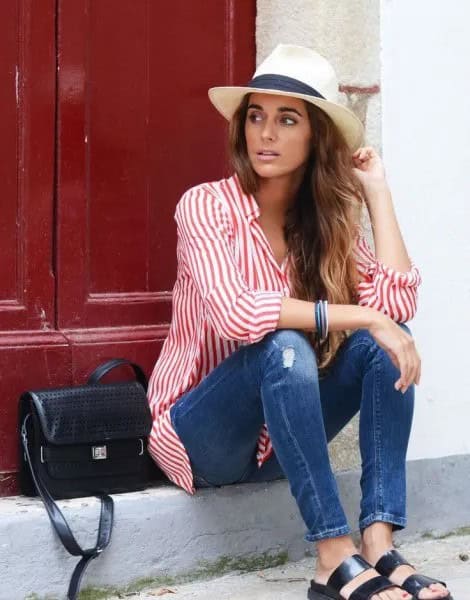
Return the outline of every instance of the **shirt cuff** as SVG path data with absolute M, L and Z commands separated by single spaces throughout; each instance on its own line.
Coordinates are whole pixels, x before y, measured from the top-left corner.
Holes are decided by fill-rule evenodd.
M 422 279 L 419 271 L 415 264 L 411 261 L 411 267 L 409 271 L 403 272 L 387 266 L 377 259 L 375 262 L 370 264 L 367 270 L 367 275 L 372 279 L 389 279 L 392 285 L 398 288 L 413 287 L 418 287 L 421 283 Z
M 255 343 L 263 339 L 266 334 L 276 330 L 279 321 L 283 295 L 282 292 L 272 291 L 264 291 L 260 292 L 256 292 L 256 313 L 253 320 L 252 327 L 249 333 L 248 338 L 249 343 Z

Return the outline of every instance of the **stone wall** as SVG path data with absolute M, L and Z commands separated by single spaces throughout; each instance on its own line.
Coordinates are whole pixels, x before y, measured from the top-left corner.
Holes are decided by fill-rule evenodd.
M 353 2 L 334 2 L 324 0 L 258 0 L 256 29 L 257 41 L 257 62 L 261 62 L 278 43 L 293 43 L 310 47 L 326 57 L 334 67 L 339 79 L 339 101 L 355 112 L 366 128 L 366 143 L 381 151 L 381 104 L 380 81 L 380 2 L 376 0 L 357 0 Z M 357 442 L 357 417 L 344 429 L 330 445 L 332 460 L 336 470 L 351 468 L 360 464 Z M 372 239 L 367 214 L 364 214 L 363 223 L 371 243 Z

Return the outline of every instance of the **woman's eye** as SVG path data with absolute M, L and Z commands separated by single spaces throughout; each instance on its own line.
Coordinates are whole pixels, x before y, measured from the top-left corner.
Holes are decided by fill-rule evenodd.
M 292 125 L 296 124 L 296 120 L 291 117 L 286 116 L 282 118 L 281 122 L 284 124 L 288 125 Z
M 248 115 L 248 117 L 249 121 L 254 122 L 252 123 L 257 122 L 261 120 L 261 115 L 260 115 L 256 113 L 252 113 Z

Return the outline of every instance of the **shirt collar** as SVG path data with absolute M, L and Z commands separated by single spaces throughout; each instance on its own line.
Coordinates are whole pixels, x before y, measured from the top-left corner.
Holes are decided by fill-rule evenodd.
M 235 184 L 235 186 L 238 192 L 238 199 L 241 205 L 243 213 L 250 222 L 256 220 L 260 215 L 260 208 L 252 194 L 246 194 L 243 190 L 239 179 L 237 174 L 233 174 L 232 178 Z

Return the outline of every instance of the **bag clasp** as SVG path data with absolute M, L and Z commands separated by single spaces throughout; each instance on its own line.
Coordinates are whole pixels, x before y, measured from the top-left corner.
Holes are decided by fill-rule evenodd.
M 92 456 L 93 460 L 102 460 L 107 459 L 107 449 L 106 445 L 102 446 L 93 446 L 91 450 L 92 450 Z

